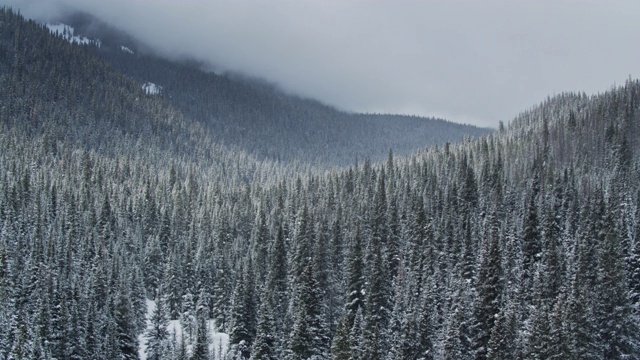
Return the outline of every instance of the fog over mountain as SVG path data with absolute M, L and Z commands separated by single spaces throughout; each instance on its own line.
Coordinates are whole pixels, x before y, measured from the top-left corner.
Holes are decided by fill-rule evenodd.
M 633 1 L 490 1 L 474 2 L 452 1 L 330 1 L 314 2 L 272 1 L 166 1 L 131 0 L 93 1 L 67 0 L 5 0 L 0 3 L 18 8 L 26 16 L 41 19 L 52 18 L 72 10 L 87 11 L 130 33 L 170 57 L 192 57 L 209 63 L 218 71 L 235 71 L 264 78 L 280 85 L 286 90 L 352 111 L 414 114 L 441 117 L 482 126 L 497 126 L 498 121 L 510 119 L 523 109 L 551 94 L 578 90 L 593 93 L 640 74 L 640 48 L 631 45 L 640 43 L 640 25 L 635 18 L 640 10 L 640 3 Z

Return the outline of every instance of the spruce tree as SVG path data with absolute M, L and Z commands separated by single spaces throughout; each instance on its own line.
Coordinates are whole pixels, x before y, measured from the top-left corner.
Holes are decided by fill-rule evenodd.
M 163 296 L 160 292 L 156 298 L 156 305 L 151 315 L 146 333 L 146 355 L 148 360 L 160 360 L 164 358 L 164 352 L 169 340 L 169 333 L 168 329 L 169 323 L 168 314 Z
M 363 309 L 359 308 L 354 317 L 349 334 L 349 339 L 352 356 L 353 359 L 359 360 L 364 359 L 364 353 L 366 349 L 364 349 L 364 341 L 363 337 L 364 333 L 364 322 Z
M 640 190 L 637 195 L 636 203 L 635 222 L 635 229 L 631 242 L 630 240 L 631 249 L 629 250 L 628 269 L 629 284 L 630 290 L 630 300 L 635 309 L 638 316 L 640 316 Z
M 530 287 L 533 279 L 533 274 L 535 270 L 535 264 L 538 262 L 541 255 L 541 239 L 539 226 L 537 200 L 539 192 L 540 182 L 539 176 L 536 168 L 534 168 L 534 175 L 531 192 L 528 197 L 528 202 L 525 215 L 523 222 L 522 243 L 523 263 L 523 279 L 525 288 Z
M 518 326 L 516 316 L 516 312 L 512 304 L 506 304 L 501 310 L 496 319 L 487 348 L 487 359 L 493 360 L 508 359 L 513 359 L 517 358 L 517 348 L 516 341 L 518 337 Z
M 367 310 L 365 320 L 366 325 L 365 358 L 373 359 L 382 354 L 388 352 L 389 348 L 386 337 L 384 333 L 388 325 L 390 309 L 388 303 L 390 285 L 388 282 L 389 276 L 388 271 L 382 251 L 382 244 L 379 239 L 373 238 L 372 245 L 374 254 L 373 261 L 372 272 L 368 282 L 369 284 L 366 301 L 366 308 Z
M 230 353 L 235 353 L 236 358 L 248 359 L 250 356 L 250 346 L 253 339 L 251 331 L 251 323 L 249 306 L 247 296 L 248 292 L 244 280 L 244 276 L 241 275 L 237 281 L 232 300 L 231 327 L 229 338 Z
M 345 316 L 339 321 L 336 333 L 333 339 L 331 347 L 331 360 L 352 360 L 351 344 L 349 338 L 350 329 L 349 324 L 349 319 Z
M 198 312 L 197 319 L 197 326 L 195 340 L 190 360 L 207 360 L 210 358 L 209 349 L 209 337 L 207 325 L 207 317 L 203 311 Z
M 349 319 L 350 324 L 353 324 L 354 319 L 357 312 L 364 307 L 364 284 L 363 273 L 364 269 L 362 245 L 362 241 L 359 228 L 357 228 L 353 241 L 354 243 L 349 255 L 349 264 L 347 274 L 347 292 L 346 313 Z
M 499 304 L 499 300 L 502 294 L 502 289 L 503 285 L 501 279 L 502 274 L 500 253 L 499 246 L 500 242 L 499 225 L 494 211 L 486 220 L 481 261 L 478 272 L 477 291 L 477 299 L 474 311 L 474 318 L 475 324 L 474 328 L 476 335 L 475 341 L 477 356 L 480 360 L 486 358 L 487 349 L 490 338 L 495 322 L 496 317 L 500 311 Z
M 538 270 L 534 276 L 534 290 L 535 296 L 534 303 L 530 312 L 529 317 L 525 325 L 526 332 L 528 336 L 526 340 L 526 357 L 532 359 L 548 359 L 551 355 L 551 351 L 550 347 L 553 341 L 550 337 L 551 331 L 551 327 L 549 319 L 549 308 L 547 303 L 543 300 L 541 290 L 542 285 L 541 280 L 542 276 Z
M 628 296 L 628 287 L 622 260 L 622 251 L 620 245 L 620 238 L 613 222 L 614 212 L 610 210 L 604 224 L 606 233 L 600 257 L 598 269 L 597 306 L 596 310 L 597 324 L 599 331 L 598 338 L 604 358 L 633 358 L 640 357 L 640 330 L 638 317 L 631 305 Z
M 273 307 L 274 324 L 275 328 L 271 330 L 279 339 L 285 336 L 282 333 L 284 326 L 284 321 L 287 311 L 287 306 L 289 294 L 287 292 L 287 256 L 283 226 L 279 224 L 277 233 L 272 248 L 269 267 L 269 273 L 267 281 L 267 294 Z
M 117 349 L 118 357 L 122 359 L 138 359 L 138 352 L 137 335 L 135 332 L 135 326 L 132 322 L 131 305 L 129 298 L 125 293 L 121 292 L 116 298 L 115 311 L 115 338 L 117 345 Z
M 275 327 L 275 320 L 273 316 L 273 306 L 268 295 L 269 294 L 263 294 L 263 301 L 260 307 L 258 315 L 259 316 L 255 340 L 252 346 L 251 357 L 252 360 L 274 360 L 278 359 L 276 345 L 276 339 L 274 335 Z
M 295 316 L 286 359 L 293 360 L 315 358 L 319 359 L 328 357 L 329 353 L 329 344 L 330 340 L 327 325 L 324 318 L 322 303 L 322 291 L 319 287 L 313 271 L 313 267 L 310 263 L 301 275 L 295 302 Z
M 144 280 L 146 293 L 152 300 L 155 299 L 156 293 L 162 280 L 164 267 L 164 262 L 158 237 L 155 236 L 150 238 L 146 245 L 144 255 Z

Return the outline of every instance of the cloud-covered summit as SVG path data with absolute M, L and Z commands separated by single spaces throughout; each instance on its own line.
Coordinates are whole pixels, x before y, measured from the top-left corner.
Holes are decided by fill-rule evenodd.
M 194 0 L 186 1 L 152 0 L 7 0 L 0 3 L 20 9 L 25 16 L 45 20 L 55 18 L 74 10 L 86 11 L 131 34 L 166 56 L 175 57 L 191 57 L 211 64 L 220 71 L 229 70 L 267 79 L 294 93 L 314 98 L 346 110 L 438 116 L 482 126 L 496 126 L 499 120 L 507 120 L 549 95 L 565 91 L 598 92 L 627 78 L 640 76 L 640 23 L 636 18 L 640 10 L 640 3 L 632 0 L 608 1 L 536 1 L 446 1 L 442 0 L 358 1 L 224 0 L 220 1 Z

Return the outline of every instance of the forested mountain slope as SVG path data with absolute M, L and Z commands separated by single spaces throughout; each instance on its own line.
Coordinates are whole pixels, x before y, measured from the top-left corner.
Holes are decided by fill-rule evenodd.
M 342 170 L 300 172 L 298 177 L 200 138 L 199 123 L 187 121 L 158 97 L 144 95 L 136 84 L 75 45 L 48 36 L 46 30 L 5 10 L 0 11 L 0 81 L 3 88 L 0 117 L 0 266 L 0 340 L 0 358 L 135 359 L 138 355 L 137 335 L 147 333 L 149 359 L 209 359 L 204 321 L 211 318 L 231 337 L 227 359 L 640 359 L 640 173 L 640 82 L 631 80 L 600 95 L 565 94 L 549 99 L 516 118 L 506 129 L 479 139 L 428 149 L 404 159 L 390 154 L 382 164 L 365 161 Z M 186 335 L 179 339 L 164 331 L 168 319 L 180 319 Z M 149 325 L 144 323 L 145 297 L 159 304 Z M 48 74 L 57 91 L 44 91 Z
M 86 14 L 74 14 L 62 19 L 80 32 L 101 40 L 102 47 L 87 47 L 122 72 L 141 84 L 149 82 L 162 86 L 162 96 L 185 115 L 206 125 L 212 130 L 214 139 L 222 143 L 238 147 L 257 157 L 286 162 L 299 161 L 324 165 L 350 165 L 357 157 L 380 161 L 384 159 L 388 150 L 392 148 L 395 153 L 406 155 L 428 146 L 460 141 L 466 136 L 478 136 L 489 133 L 491 129 L 459 124 L 439 119 L 402 116 L 347 113 L 308 99 L 304 99 L 288 94 L 265 82 L 232 74 L 218 74 L 202 71 L 197 63 L 169 61 L 155 55 L 144 45 Z M 122 45 L 135 52 L 122 51 Z

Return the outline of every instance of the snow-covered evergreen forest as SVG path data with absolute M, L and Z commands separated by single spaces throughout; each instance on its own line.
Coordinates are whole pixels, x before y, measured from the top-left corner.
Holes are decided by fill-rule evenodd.
M 282 163 L 239 147 L 220 143 L 207 124 L 161 96 L 145 94 L 139 82 L 85 47 L 54 36 L 43 26 L 2 8 L 0 17 L 0 279 L 0 359 L 156 359 L 640 359 L 640 81 L 631 80 L 595 96 L 569 92 L 543 101 L 492 134 L 427 148 L 405 157 L 389 151 L 385 161 L 362 160 L 347 167 L 316 168 L 305 162 Z M 211 332 L 228 334 L 228 351 L 218 351 L 211 341 Z M 170 330 L 180 326 L 181 336 Z

